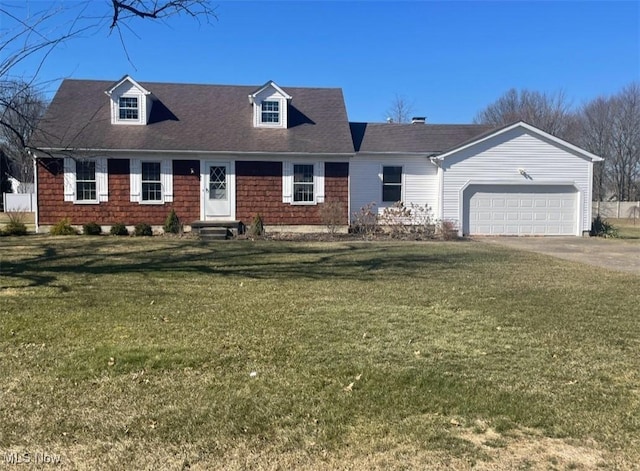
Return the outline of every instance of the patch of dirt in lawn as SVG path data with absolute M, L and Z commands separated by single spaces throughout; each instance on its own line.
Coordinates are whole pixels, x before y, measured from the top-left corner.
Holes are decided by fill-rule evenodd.
M 500 470 L 523 469 L 531 470 L 564 469 L 579 469 L 583 470 L 598 469 L 608 466 L 608 460 L 594 441 L 580 444 L 560 439 L 541 436 L 532 431 L 518 432 L 510 432 L 505 436 L 490 428 L 479 431 L 465 431 L 461 433 L 460 437 L 474 444 L 490 459 L 476 463 L 473 469 L 484 470 Z M 626 468 L 623 463 L 618 463 L 617 469 L 632 469 L 630 465 Z

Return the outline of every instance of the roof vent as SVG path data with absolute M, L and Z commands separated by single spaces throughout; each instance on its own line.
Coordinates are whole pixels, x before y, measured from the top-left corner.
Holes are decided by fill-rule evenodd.
M 426 124 L 426 117 L 412 117 L 411 123 L 414 124 Z

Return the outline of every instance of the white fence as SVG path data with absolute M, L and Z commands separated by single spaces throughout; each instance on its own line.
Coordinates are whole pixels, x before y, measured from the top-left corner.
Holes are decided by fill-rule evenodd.
M 36 210 L 36 197 L 35 193 L 3 193 L 3 204 L 4 212 L 20 211 L 33 212 Z
M 592 212 L 594 217 L 598 215 L 607 218 L 631 218 L 640 216 L 640 201 L 636 202 L 593 202 Z

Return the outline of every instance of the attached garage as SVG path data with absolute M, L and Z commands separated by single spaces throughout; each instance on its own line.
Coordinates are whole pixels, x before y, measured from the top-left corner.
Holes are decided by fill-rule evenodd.
M 524 122 L 520 122 L 486 134 L 442 154 L 430 158 L 438 168 L 441 204 L 438 216 L 457 225 L 460 235 L 528 236 L 577 236 L 590 231 L 593 164 L 603 159 Z
M 555 235 L 577 235 L 579 196 L 578 190 L 573 185 L 529 185 L 471 184 L 464 190 L 463 203 L 464 235 L 479 235 L 542 236 Z

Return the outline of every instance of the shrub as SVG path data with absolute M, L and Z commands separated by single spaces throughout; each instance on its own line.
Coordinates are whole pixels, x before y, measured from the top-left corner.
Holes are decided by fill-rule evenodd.
M 0 232 L 2 234 L 10 236 L 19 236 L 27 234 L 27 229 L 26 225 L 22 222 L 17 222 L 9 221 L 5 226 L 4 230 Z
M 127 227 L 122 223 L 116 223 L 111 227 L 110 232 L 111 235 L 120 236 L 125 236 L 129 235 L 129 233 Z
M 264 225 L 263 220 L 260 214 L 256 214 L 253 219 L 248 231 L 248 235 L 251 237 L 260 237 L 264 235 Z
M 320 216 L 323 223 L 327 228 L 330 234 L 335 234 L 339 226 L 343 224 L 343 204 L 339 201 L 329 201 L 322 204 L 319 211 Z
M 91 222 L 83 225 L 83 234 L 86 235 L 99 235 L 102 233 L 102 229 L 100 225 L 95 222 Z
M 68 218 L 64 218 L 52 227 L 50 231 L 50 235 L 58 236 L 63 235 L 77 235 L 78 231 L 73 227 L 72 227 Z
M 448 220 L 443 220 L 438 223 L 436 232 L 439 238 L 443 240 L 454 240 L 458 239 L 458 229 L 456 223 L 452 221 Z
M 365 234 L 366 235 L 375 233 L 378 228 L 378 218 L 376 213 L 375 204 L 372 202 L 360 208 L 360 210 L 353 213 L 353 223 L 349 232 Z
M 171 233 L 176 234 L 180 233 L 181 227 L 178 216 L 176 214 L 174 209 L 171 209 L 171 211 L 167 217 L 164 224 L 164 233 Z
M 593 220 L 591 228 L 590 235 L 593 236 L 608 238 L 613 238 L 618 237 L 618 230 L 613 225 L 609 223 L 599 215 Z
M 416 239 L 431 238 L 435 235 L 436 229 L 436 225 L 433 218 L 431 208 L 427 205 L 419 205 L 412 203 L 408 208 L 401 202 L 397 202 L 390 207 L 385 208 L 382 213 L 378 218 L 379 222 L 390 235 L 395 238 L 411 238 Z
M 152 236 L 153 234 L 152 229 L 150 225 L 145 223 L 140 223 L 135 225 L 134 231 L 134 235 L 137 236 Z
M 24 221 L 26 217 L 26 213 L 22 211 L 13 211 L 5 213 L 10 221 L 5 225 L 4 231 L 0 231 L 0 234 L 9 235 L 14 235 L 18 236 L 27 234 L 27 229 L 26 225 Z

